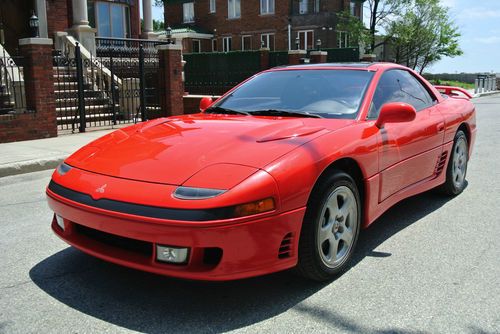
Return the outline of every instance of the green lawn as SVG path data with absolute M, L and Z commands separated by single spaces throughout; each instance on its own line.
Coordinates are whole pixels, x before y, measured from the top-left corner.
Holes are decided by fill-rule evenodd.
M 438 80 L 430 80 L 431 84 L 436 85 L 451 86 L 460 87 L 466 89 L 474 89 L 474 84 L 456 81 L 450 81 L 442 80 L 436 79 Z

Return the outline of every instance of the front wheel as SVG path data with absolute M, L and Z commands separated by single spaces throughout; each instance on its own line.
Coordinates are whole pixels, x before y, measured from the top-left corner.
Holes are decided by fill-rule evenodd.
M 299 244 L 299 259 L 297 268 L 300 274 L 308 278 L 320 281 L 328 280 L 346 269 L 355 247 L 359 233 L 361 217 L 361 208 L 358 189 L 352 177 L 343 172 L 336 171 L 319 183 L 314 189 L 309 202 L 302 228 Z
M 460 194 L 464 189 L 466 185 L 466 176 L 468 160 L 468 144 L 466 135 L 461 129 L 455 134 L 454 142 L 446 172 L 446 182 L 439 188 L 443 193 L 450 196 L 454 196 Z

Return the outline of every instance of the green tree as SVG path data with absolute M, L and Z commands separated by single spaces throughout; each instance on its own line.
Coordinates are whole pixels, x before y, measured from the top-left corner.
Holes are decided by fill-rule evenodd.
M 449 16 L 448 9 L 440 5 L 439 0 L 415 0 L 413 4 L 405 9 L 405 12 L 388 24 L 386 28 L 387 34 L 391 39 L 395 50 L 396 62 L 403 64 L 422 73 L 427 66 L 445 57 L 453 57 L 463 54 L 458 41 L 460 34 L 456 26 Z
M 349 46 L 357 46 L 361 45 L 365 46 L 370 44 L 371 40 L 369 32 L 366 28 L 363 23 L 358 17 L 351 15 L 349 11 L 343 11 L 337 14 L 338 22 L 336 28 L 337 31 L 346 31 L 349 35 Z
M 370 46 L 369 51 L 373 52 L 375 48 L 385 43 L 385 41 L 389 39 L 389 36 L 385 36 L 388 37 L 383 42 L 376 44 L 376 35 L 380 33 L 381 28 L 389 22 L 395 17 L 398 17 L 404 9 L 406 7 L 413 1 L 410 0 L 368 0 L 368 6 L 370 18 L 369 23 L 369 43 L 366 44 Z

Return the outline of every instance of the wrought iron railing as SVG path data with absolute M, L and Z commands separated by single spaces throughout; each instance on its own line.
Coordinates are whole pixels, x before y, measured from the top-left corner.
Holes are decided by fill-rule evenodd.
M 24 58 L 21 56 L 11 56 L 0 44 L 0 115 L 18 113 L 26 111 L 26 100 L 23 75 L 22 71 L 24 63 Z
M 141 47 L 146 55 L 155 54 L 157 53 L 156 46 L 159 45 L 168 44 L 167 41 L 136 39 L 114 38 L 110 38 L 96 37 L 96 55 L 99 57 L 108 57 L 112 54 L 119 54 L 123 57 L 127 56 L 134 58 L 139 56 L 139 51 Z

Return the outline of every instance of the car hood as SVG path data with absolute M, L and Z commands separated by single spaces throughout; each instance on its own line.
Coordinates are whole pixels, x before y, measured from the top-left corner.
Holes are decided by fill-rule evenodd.
M 352 122 L 352 120 L 332 120 L 305 118 L 263 117 L 216 115 L 197 114 L 175 117 L 158 119 L 119 130 L 102 137 L 82 148 L 67 159 L 66 163 L 74 167 L 93 172 L 116 177 L 175 185 L 181 185 L 198 172 L 207 167 L 216 172 L 218 164 L 224 165 L 226 171 L 229 164 L 251 167 L 256 169 L 261 168 L 283 155 L 324 133 L 343 127 Z

